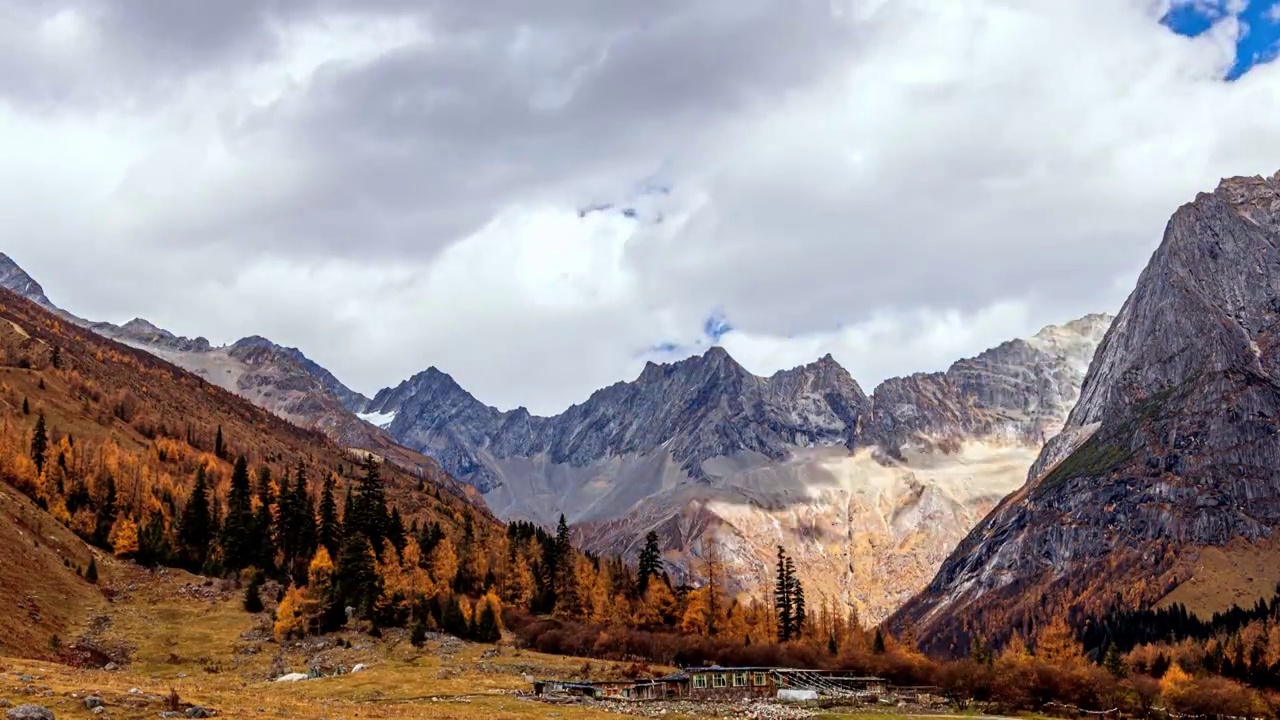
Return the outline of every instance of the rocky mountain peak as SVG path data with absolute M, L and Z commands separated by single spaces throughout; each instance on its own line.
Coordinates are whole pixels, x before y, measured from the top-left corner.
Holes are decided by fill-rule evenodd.
M 36 281 L 11 258 L 6 254 L 0 252 L 0 287 L 11 291 L 46 308 L 54 308 L 40 284 Z
M 1199 548 L 1232 544 L 1243 552 L 1280 529 L 1280 317 L 1280 227 L 1275 222 L 1280 177 L 1225 179 L 1213 193 L 1203 193 L 1173 213 L 1161 242 L 1099 346 L 1065 430 L 1043 449 L 1025 484 L 977 526 L 946 561 L 928 589 L 905 607 L 896 618 L 941 642 L 963 642 L 963 623 L 998 631 L 1043 619 L 1047 607 L 1099 613 L 1124 589 L 1127 606 L 1152 603 L 1192 575 Z

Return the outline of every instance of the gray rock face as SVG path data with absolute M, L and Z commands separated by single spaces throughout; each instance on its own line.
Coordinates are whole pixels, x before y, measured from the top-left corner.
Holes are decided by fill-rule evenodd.
M 605 462 L 664 454 L 690 482 L 709 481 L 708 460 L 746 456 L 781 463 L 800 449 L 841 446 L 852 450 L 870 446 L 899 461 L 905 448 L 953 450 L 967 438 L 993 437 L 1015 444 L 1041 444 L 1060 429 L 1075 398 L 1092 350 L 1111 318 L 1095 314 L 1061 327 L 1049 327 L 1031 339 L 1011 341 L 943 371 L 887 380 L 869 398 L 850 375 L 829 354 L 815 362 L 763 378 L 749 374 L 721 348 L 669 365 L 648 364 L 636 381 L 611 385 L 555 417 L 536 417 L 523 408 L 503 412 L 479 402 L 448 376 L 434 367 L 374 396 L 366 411 L 395 417 L 387 428 L 402 443 L 436 457 L 450 473 L 488 494 L 528 473 L 547 474 L 547 466 L 582 468 Z M 550 522 L 555 521 L 515 502 L 504 513 Z M 503 461 L 515 458 L 538 459 L 538 468 L 513 469 Z M 672 468 L 660 462 L 646 464 L 648 474 L 669 472 Z M 612 517 L 621 517 L 630 507 L 617 507 Z
M 54 307 L 45 294 L 42 286 L 29 275 L 6 254 L 0 252 L 0 287 L 11 291 L 48 309 Z
M 1186 560 L 1196 547 L 1269 537 L 1280 524 L 1280 246 L 1280 176 L 1232 179 L 1175 211 L 1161 243 L 1098 349 L 1064 433 L 1046 447 L 1023 489 L 1008 498 L 961 543 L 926 590 L 901 610 L 894 622 L 916 627 L 917 637 L 932 636 L 937 647 L 961 641 L 964 621 L 991 629 L 1013 627 L 1053 607 L 1075 606 L 1086 611 L 1103 605 L 1117 589 L 1140 588 L 1125 595 L 1130 604 L 1155 600 L 1186 576 Z
M 502 485 L 502 473 L 489 458 L 544 458 L 548 463 L 581 468 L 600 460 L 648 454 L 662 447 L 689 478 L 706 479 L 705 461 L 747 451 L 780 461 L 795 447 L 841 445 L 855 442 L 860 422 L 869 409 L 869 399 L 848 373 L 829 356 L 811 364 L 762 378 L 750 374 L 718 346 L 705 354 L 668 365 L 649 364 L 634 383 L 616 383 L 593 394 L 587 401 L 551 418 L 535 417 L 522 407 L 505 413 L 479 403 L 448 376 L 433 368 L 394 388 L 377 393 L 368 412 L 396 414 L 388 429 L 403 443 L 436 457 L 449 472 L 487 493 Z

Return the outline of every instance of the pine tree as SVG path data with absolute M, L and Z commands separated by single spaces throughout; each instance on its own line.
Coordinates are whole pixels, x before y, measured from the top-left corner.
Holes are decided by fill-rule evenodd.
M 294 575 L 305 579 L 306 563 L 316 552 L 318 543 L 318 531 L 316 522 L 314 502 L 308 490 L 306 472 L 300 461 L 296 469 L 292 503 L 294 514 L 294 523 L 296 534 L 296 555 Z
M 882 632 L 881 628 L 877 627 L 875 633 L 873 644 L 873 654 L 883 654 L 887 651 L 886 642 Z
M 258 506 L 254 522 L 254 535 L 256 539 L 254 565 L 265 572 L 273 571 L 276 552 L 276 545 L 272 536 L 273 519 L 272 508 L 275 502 L 271 487 L 271 472 L 269 467 L 264 465 L 259 470 L 257 476 L 257 490 Z
M 643 597 L 648 587 L 649 580 L 656 575 L 661 575 L 662 563 L 658 536 L 655 531 L 650 531 L 646 536 L 644 546 L 639 556 L 638 565 L 637 591 L 639 596 Z
M 53 369 L 61 369 L 62 365 L 60 347 L 55 345 L 52 349 L 50 358 Z
M 243 606 L 246 612 L 253 613 L 259 613 L 263 611 L 264 607 L 260 594 L 260 589 L 262 582 L 262 576 L 258 573 L 254 573 L 247 586 L 243 602 Z
M 30 408 L 28 398 L 24 397 L 22 407 L 22 411 L 24 415 L 30 415 Z
M 1122 657 L 1114 643 L 1110 643 L 1104 656 L 1103 663 L 1103 667 L 1115 677 L 1123 677 L 1126 673 Z
M 85 573 L 85 579 L 92 584 L 96 584 L 99 579 L 99 574 L 96 562 L 96 558 L 91 557 L 90 563 Z
M 406 532 L 402 518 L 397 508 L 393 507 L 388 524 L 387 538 L 392 544 L 398 552 L 403 551 L 406 541 Z M 469 515 L 467 520 L 470 521 Z
M 254 559 L 255 536 L 254 518 L 252 510 L 250 480 L 245 458 L 241 455 L 235 463 L 231 479 L 231 484 L 227 499 L 226 514 L 222 534 L 222 544 L 225 564 L 229 569 L 238 570 L 248 566 Z
M 338 553 L 341 536 L 341 532 L 334 493 L 335 489 L 334 477 L 331 473 L 326 479 L 323 487 L 319 511 L 320 515 L 317 536 L 319 545 L 325 547 L 332 557 Z
M 111 530 L 116 521 L 117 507 L 117 492 L 114 477 L 108 474 L 105 479 L 105 490 L 102 498 L 98 505 L 94 534 L 92 540 L 97 546 L 107 547 Z
M 210 512 L 206 475 L 204 467 L 200 466 L 197 471 L 196 478 L 191 494 L 184 509 L 179 529 L 179 541 L 188 569 L 198 571 L 203 565 L 207 557 L 209 543 L 212 538 L 213 524 Z
M 416 648 L 420 648 L 425 645 L 427 630 L 426 626 L 421 619 L 415 619 L 412 624 L 410 632 L 410 644 Z
M 797 639 L 801 637 L 807 617 L 807 609 L 802 585 L 795 573 L 792 559 L 787 557 L 787 569 L 792 585 L 791 591 L 792 609 L 792 636 Z
M 779 642 L 787 642 L 791 640 L 794 626 L 792 590 L 793 586 L 790 562 L 783 548 L 779 545 L 778 550 L 777 573 L 775 584 L 775 605 L 777 621 L 777 634 Z
M 483 602 L 482 607 L 477 614 L 478 618 L 474 635 L 474 639 L 479 642 L 490 643 L 495 643 L 501 638 L 501 634 L 495 609 L 490 602 Z
M 48 446 L 48 439 L 44 414 L 41 412 L 38 416 L 32 435 L 30 450 L 32 459 L 36 466 L 37 475 L 42 473 L 44 468 Z
M 449 595 L 444 599 L 444 607 L 441 617 L 441 627 L 445 632 L 458 637 L 465 637 L 470 633 L 466 618 L 463 613 L 457 596 Z
M 369 617 L 380 593 L 378 586 L 379 579 L 376 570 L 374 553 L 367 538 L 361 533 L 353 533 L 344 539 L 336 572 L 335 583 L 336 597 L 342 604 L 355 608 L 362 617 Z
M 223 434 L 221 425 L 217 426 L 215 441 L 215 448 L 214 455 L 220 459 L 225 459 L 225 450 Z
M 353 514 L 351 518 L 344 518 L 344 530 L 346 534 L 363 534 L 374 549 L 380 549 L 383 541 L 387 536 L 389 522 L 386 503 L 385 490 L 381 480 L 378 463 L 372 454 L 368 454 L 364 466 L 364 474 L 357 488 L 352 508 Z

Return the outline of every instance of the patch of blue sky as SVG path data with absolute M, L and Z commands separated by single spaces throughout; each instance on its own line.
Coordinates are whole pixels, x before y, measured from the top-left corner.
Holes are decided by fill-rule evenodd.
M 1274 61 L 1280 53 L 1280 0 L 1174 0 L 1173 5 L 1161 21 L 1169 30 L 1191 38 L 1209 31 L 1218 23 L 1233 17 L 1241 23 L 1235 62 L 1224 78 L 1230 81 L 1238 79 L 1258 65 Z

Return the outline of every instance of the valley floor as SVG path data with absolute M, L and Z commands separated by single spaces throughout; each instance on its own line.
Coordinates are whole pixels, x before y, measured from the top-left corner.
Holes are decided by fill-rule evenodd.
M 389 631 L 379 639 L 352 632 L 280 645 L 271 639 L 269 614 L 247 614 L 241 607 L 241 594 L 229 584 L 170 570 L 155 572 L 105 559 L 102 587 L 111 600 L 96 607 L 56 642 L 40 648 L 9 648 L 8 655 L 59 656 L 59 661 L 0 657 L 0 705 L 38 704 L 55 712 L 58 718 L 92 716 L 83 699 L 95 695 L 106 703 L 100 717 L 134 719 L 184 715 L 192 705 L 207 708 L 221 717 L 352 718 L 483 718 L 493 720 L 618 718 L 621 707 L 544 704 L 516 695 L 531 688 L 527 678 L 622 677 L 627 665 L 532 653 L 511 647 L 474 644 L 435 635 L 421 648 L 412 647 L 403 631 Z M 363 662 L 368 670 L 290 683 L 271 681 L 283 673 L 306 673 L 310 666 L 350 669 Z M 662 715 L 674 719 L 707 716 L 700 711 L 673 708 Z M 826 720 L 864 717 L 827 714 Z M 119 668 L 101 669 L 112 658 Z M 170 705 L 170 693 L 177 693 L 178 704 Z

